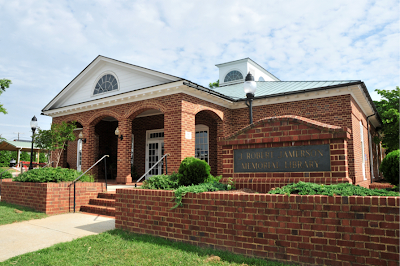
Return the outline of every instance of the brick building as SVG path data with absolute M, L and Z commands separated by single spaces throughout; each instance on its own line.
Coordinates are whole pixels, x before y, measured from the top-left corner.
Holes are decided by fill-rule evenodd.
M 219 69 L 220 88 L 208 89 L 188 80 L 105 57 L 99 56 L 76 77 L 42 110 L 42 114 L 51 116 L 54 123 L 78 121 L 77 137 L 81 131 L 86 141 L 78 140 L 69 144 L 61 160 L 61 166 L 86 170 L 103 154 L 110 154 L 108 173 L 120 183 L 132 183 L 131 170 L 132 164 L 138 176 L 144 174 L 163 154 L 168 153 L 168 172 L 177 171 L 180 163 L 186 156 L 195 156 L 205 160 L 211 165 L 212 174 L 235 178 L 239 187 L 252 187 L 262 192 L 278 184 L 295 182 L 300 180 L 321 183 L 351 182 L 367 187 L 371 181 L 380 177 L 378 169 L 382 156 L 380 146 L 371 141 L 381 124 L 380 118 L 363 82 L 358 80 L 334 81 L 281 81 L 249 58 L 216 65 Z M 257 84 L 253 106 L 254 123 L 249 125 L 249 109 L 246 105 L 246 96 L 243 90 L 244 77 L 249 72 L 254 76 Z M 98 178 L 104 177 L 104 167 L 100 165 L 91 171 Z M 161 164 L 149 174 L 159 174 L 166 171 L 165 166 Z M 239 162 L 242 158 L 243 152 L 247 152 L 248 160 Z M 118 127 L 119 137 L 114 134 Z

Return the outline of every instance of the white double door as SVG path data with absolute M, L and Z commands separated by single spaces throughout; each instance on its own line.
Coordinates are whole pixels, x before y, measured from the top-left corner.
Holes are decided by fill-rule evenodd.
M 153 140 L 149 139 L 148 141 L 147 139 L 146 150 L 146 172 L 156 163 L 161 159 L 164 154 L 164 140 Z M 163 161 L 157 165 L 157 166 L 152 169 L 146 177 L 147 180 L 150 176 L 154 175 L 158 175 L 163 174 Z

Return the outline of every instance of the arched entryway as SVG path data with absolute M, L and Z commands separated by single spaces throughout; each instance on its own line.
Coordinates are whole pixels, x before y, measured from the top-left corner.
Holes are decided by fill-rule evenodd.
M 107 159 L 107 178 L 115 180 L 117 176 L 118 142 L 118 138 L 115 134 L 115 130 L 117 129 L 118 125 L 118 121 L 115 117 L 111 116 L 106 116 L 101 119 L 98 123 L 94 125 L 95 137 L 94 149 L 95 157 L 95 162 L 101 158 L 105 155 L 110 155 Z M 96 170 L 97 174 L 96 179 L 105 179 L 105 168 L 104 163 L 99 163 Z
M 145 108 L 137 111 L 129 117 L 132 119 L 132 128 L 131 159 L 131 175 L 133 181 L 138 179 L 158 161 L 164 154 L 164 114 L 160 110 L 148 108 Z M 162 162 L 150 172 L 148 176 L 161 174 L 165 173 L 165 164 Z
M 204 160 L 210 164 L 211 170 L 211 174 L 215 176 L 222 174 L 222 170 L 221 166 L 222 162 L 221 154 L 221 149 L 218 148 L 218 138 L 222 136 L 222 120 L 217 114 L 212 111 L 208 110 L 204 110 L 197 113 L 195 117 L 195 157 Z

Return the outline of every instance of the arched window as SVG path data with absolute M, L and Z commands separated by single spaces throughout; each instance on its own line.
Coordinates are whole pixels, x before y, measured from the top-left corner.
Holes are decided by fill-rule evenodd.
M 225 77 L 224 82 L 228 82 L 238 80 L 243 79 L 243 75 L 238 71 L 236 70 L 232 70 L 234 71 L 230 71 Z
M 259 81 L 265 81 L 263 77 L 261 75 L 258 80 Z
M 106 74 L 99 79 L 96 85 L 94 90 L 93 95 L 99 94 L 110 91 L 117 90 L 118 90 L 118 84 L 117 80 L 114 76 L 110 74 Z

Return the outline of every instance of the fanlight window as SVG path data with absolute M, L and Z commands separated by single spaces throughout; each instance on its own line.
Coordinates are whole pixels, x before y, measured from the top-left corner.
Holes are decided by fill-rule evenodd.
M 228 82 L 238 80 L 243 79 L 243 75 L 238 71 L 234 70 L 230 72 L 225 76 L 224 82 Z
M 113 75 L 109 74 L 107 74 L 100 78 L 95 87 L 93 95 L 99 94 L 110 91 L 117 90 L 118 90 L 118 83 L 116 79 Z
M 263 77 L 261 76 L 260 76 L 258 81 L 265 81 Z

